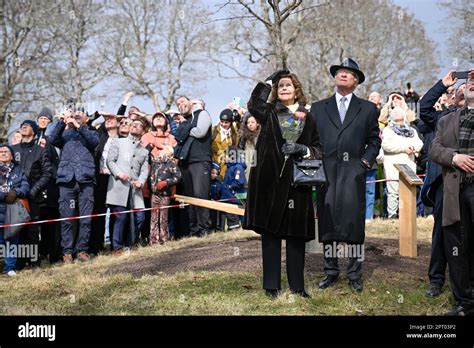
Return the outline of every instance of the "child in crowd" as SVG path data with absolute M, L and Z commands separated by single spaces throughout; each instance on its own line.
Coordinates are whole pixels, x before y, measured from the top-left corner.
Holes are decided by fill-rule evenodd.
M 152 208 L 169 205 L 172 194 L 172 187 L 176 185 L 181 179 L 182 175 L 180 170 L 173 158 L 173 148 L 169 145 L 163 145 L 163 149 L 158 152 L 157 156 L 153 156 L 152 161 L 152 166 L 150 178 L 152 193 Z M 152 210 L 151 216 L 150 245 L 161 244 L 165 244 L 170 238 L 168 224 L 168 213 L 169 209 L 160 209 Z

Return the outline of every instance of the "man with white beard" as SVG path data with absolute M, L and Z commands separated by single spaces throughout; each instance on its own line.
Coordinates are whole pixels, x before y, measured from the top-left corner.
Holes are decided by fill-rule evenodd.
M 459 316 L 468 315 L 474 315 L 474 294 L 471 282 L 474 274 L 474 249 L 472 241 L 474 237 L 474 69 L 470 69 L 464 93 L 465 97 L 465 106 L 439 120 L 436 136 L 430 148 L 430 158 L 443 167 L 444 199 L 442 218 L 445 248 L 454 297 L 457 305 L 445 315 Z

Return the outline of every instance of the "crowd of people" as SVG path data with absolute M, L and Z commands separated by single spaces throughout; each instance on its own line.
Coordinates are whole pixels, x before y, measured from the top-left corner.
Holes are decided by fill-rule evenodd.
M 34 120 L 25 120 L 6 145 L 0 145 L 0 225 L 4 223 L 6 206 L 19 199 L 26 201 L 32 221 L 66 218 L 61 221 L 30 225 L 22 229 L 19 235 L 6 241 L 0 228 L 1 243 L 36 245 L 41 258 L 6 258 L 4 270 L 9 276 L 26 267 L 39 267 L 42 261 L 72 263 L 75 259 L 85 262 L 108 248 L 117 256 L 137 245 L 163 245 L 170 240 L 190 236 L 204 236 L 216 230 L 252 229 L 261 234 L 264 271 L 264 287 L 273 298 L 280 288 L 281 239 L 287 239 L 287 263 L 290 287 L 294 292 L 307 297 L 304 287 L 304 242 L 315 238 L 312 189 L 291 186 L 291 157 L 323 159 L 329 185 L 317 187 L 316 204 L 321 242 L 362 245 L 365 237 L 365 225 L 375 217 L 398 219 L 398 172 L 394 164 L 407 164 L 414 172 L 427 177 L 419 193 L 418 215 L 433 214 L 435 219 L 428 296 L 438 296 L 444 283 L 447 257 L 442 234 L 445 216 L 443 212 L 443 159 L 429 153 L 441 117 L 464 108 L 466 84 L 457 85 L 451 71 L 421 97 L 408 83 L 405 91 L 393 91 L 384 98 L 374 90 L 366 99 L 356 97 L 353 91 L 366 79 L 356 62 L 349 58 L 329 69 L 336 83 L 334 96 L 310 105 L 297 76 L 287 71 L 278 71 L 256 87 L 249 100 L 248 109 L 232 102 L 219 114 L 219 122 L 214 125 L 203 100 L 180 96 L 176 98 L 176 109 L 150 114 L 134 106 L 127 107 L 134 93 L 126 93 L 116 114 L 99 111 L 91 112 L 71 101 L 56 115 L 48 108 L 43 108 Z M 246 205 L 245 218 L 196 206 L 171 208 L 176 193 L 187 196 Z M 325 277 L 319 285 L 323 290 L 336 282 L 339 275 L 338 257 L 324 257 Z M 362 291 L 362 262 L 352 256 L 346 273 L 352 290 Z M 302 122 L 298 141 L 287 141 L 280 129 L 282 122 Z M 466 156 L 472 156 L 472 132 L 465 131 Z M 456 286 L 464 288 L 458 298 L 466 300 L 464 277 Z M 472 173 L 472 160 L 463 159 L 467 172 Z M 288 209 L 289 200 L 298 207 Z M 471 306 L 472 297 L 463 308 Z

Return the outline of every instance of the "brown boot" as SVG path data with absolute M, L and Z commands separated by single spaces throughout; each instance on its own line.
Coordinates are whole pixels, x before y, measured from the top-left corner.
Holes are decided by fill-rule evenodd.
M 66 264 L 71 264 L 73 263 L 73 259 L 72 254 L 68 253 L 68 254 L 63 255 L 63 264 L 68 265 Z
M 90 261 L 90 257 L 88 253 L 83 251 L 78 253 L 77 258 L 80 262 L 86 262 Z

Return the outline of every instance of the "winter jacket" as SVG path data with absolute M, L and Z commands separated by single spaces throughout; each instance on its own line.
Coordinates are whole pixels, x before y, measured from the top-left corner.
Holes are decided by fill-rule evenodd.
M 66 126 L 65 122 L 59 122 L 52 131 L 49 137 L 50 144 L 62 149 L 59 166 L 57 174 L 57 183 L 67 183 L 75 180 L 80 183 L 95 183 L 95 178 L 96 170 L 94 160 L 94 156 L 95 150 L 99 143 L 99 136 L 96 130 L 86 125 L 82 125 L 77 129 L 69 129 L 65 130 Z
M 45 190 L 50 179 L 53 175 L 53 170 L 47 151 L 42 147 L 38 145 L 33 141 L 29 142 L 25 142 L 12 146 L 15 160 L 19 164 L 27 178 L 30 186 L 30 190 L 29 199 L 39 203 L 44 202 L 43 190 Z
M 382 144 L 382 148 L 384 152 L 384 157 L 383 162 L 386 178 L 389 179 L 395 180 L 399 178 L 399 172 L 394 166 L 394 164 L 407 164 L 415 173 L 416 171 L 415 154 L 408 155 L 405 151 L 408 147 L 415 147 L 415 152 L 419 152 L 423 148 L 423 143 L 414 129 L 413 132 L 413 137 L 404 137 L 396 134 L 390 126 L 383 129 Z
M 245 188 L 246 180 L 245 175 L 246 163 L 237 163 L 227 162 L 227 169 L 226 173 L 224 177 L 224 184 L 234 191 L 234 193 L 241 193 L 245 192 Z
M 172 192 L 172 187 L 178 184 L 182 177 L 181 171 L 177 165 L 172 158 L 164 157 L 158 157 L 152 161 L 151 171 L 150 178 L 150 184 L 153 194 L 160 196 L 171 196 Z M 160 181 L 166 181 L 167 185 L 165 188 L 159 191 L 157 188 L 157 186 Z
M 145 208 L 142 189 L 134 189 L 130 181 L 123 181 L 116 176 L 121 173 L 125 173 L 134 181 L 139 181 L 143 186 L 147 180 L 149 171 L 148 156 L 148 151 L 142 146 L 140 141 L 136 140 L 130 136 L 126 138 L 115 138 L 111 144 L 107 158 L 107 165 L 111 173 L 108 184 L 106 203 L 110 205 L 114 205 L 124 207 L 130 207 L 129 202 L 129 198 L 130 190 L 132 190 L 132 207 L 138 209 Z
M 237 131 L 234 125 L 232 124 L 230 129 L 229 136 L 224 139 L 221 138 L 221 128 L 220 123 L 212 128 L 212 161 L 220 165 L 220 173 L 224 177 L 227 169 L 226 162 L 226 153 L 230 146 L 237 146 L 239 143 L 239 136 Z
M 14 163 L 11 172 L 6 176 L 4 171 L 0 169 L 0 224 L 3 224 L 5 221 L 5 217 L 7 206 L 5 200 L 7 193 L 11 190 L 16 190 L 18 198 L 27 198 L 29 194 L 30 187 L 26 176 L 23 172 L 20 166 Z
M 217 201 L 224 200 L 225 203 L 233 203 L 238 204 L 238 201 L 236 199 L 235 195 L 229 187 L 223 183 L 220 179 L 216 178 L 217 179 L 211 180 L 211 199 Z

